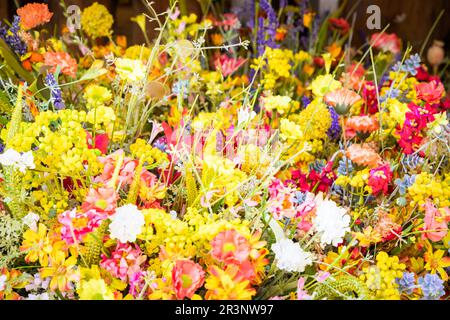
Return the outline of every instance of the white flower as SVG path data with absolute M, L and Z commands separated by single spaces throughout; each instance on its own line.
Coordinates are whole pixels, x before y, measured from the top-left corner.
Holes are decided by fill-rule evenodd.
M 46 292 L 45 292 L 41 294 L 29 294 L 26 300 L 50 300 L 50 297 L 48 293 Z
M 26 216 L 22 218 L 23 223 L 28 226 L 31 230 L 36 231 L 37 231 L 37 221 L 38 223 L 40 216 L 32 212 L 31 212 L 26 215 Z
M 350 217 L 347 213 L 346 209 L 338 207 L 334 201 L 324 200 L 318 206 L 316 212 L 316 216 L 313 222 L 315 231 L 322 233 L 320 241 L 322 245 L 329 244 L 335 246 L 339 245 L 342 241 L 346 233 L 350 231 L 349 225 L 350 223 Z
M 33 155 L 31 151 L 21 154 L 13 149 L 7 149 L 4 153 L 0 155 L 0 163 L 4 166 L 12 166 L 20 171 L 20 172 L 25 173 L 26 169 L 35 169 L 34 159 Z
M 240 108 L 238 112 L 238 126 L 242 125 L 240 124 L 245 124 L 253 119 L 256 115 L 257 114 L 253 111 L 250 112 L 249 108 Z
M 141 232 L 142 228 L 145 223 L 144 217 L 141 211 L 134 205 L 130 204 L 117 208 L 115 214 L 111 218 L 112 222 L 109 227 L 111 238 L 117 239 L 123 243 L 130 242 L 134 242 L 136 238 Z
M 312 264 L 312 254 L 303 250 L 298 242 L 294 243 L 291 239 L 283 239 L 273 244 L 271 248 L 275 254 L 275 258 L 277 262 L 277 267 L 282 270 L 290 272 L 303 272 L 307 266 Z
M 3 291 L 4 290 L 7 278 L 6 275 L 1 275 L 0 278 L 0 291 Z

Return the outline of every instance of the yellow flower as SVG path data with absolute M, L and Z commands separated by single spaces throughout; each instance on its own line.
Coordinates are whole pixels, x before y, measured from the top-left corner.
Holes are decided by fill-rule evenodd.
M 85 89 L 84 98 L 86 99 L 88 108 L 91 108 L 96 106 L 103 105 L 111 101 L 112 97 L 112 93 L 111 92 L 108 88 L 98 85 L 92 84 L 94 85 L 90 85 Z
M 256 290 L 249 286 L 249 280 L 240 280 L 235 278 L 239 270 L 237 266 L 230 265 L 224 270 L 223 270 L 216 266 L 210 266 L 210 275 L 205 282 L 205 288 L 208 290 L 205 295 L 205 299 L 210 300 L 249 300 L 256 294 Z
M 54 249 L 51 241 L 47 234 L 47 228 L 44 224 L 40 223 L 39 224 L 37 232 L 33 231 L 32 229 L 28 229 L 23 236 L 24 239 L 21 247 L 21 251 L 26 251 L 25 262 L 36 262 L 38 259 L 41 266 L 48 266 L 48 256 Z
M 80 300 L 114 300 L 114 295 L 110 288 L 108 287 L 103 279 L 91 279 L 86 281 L 81 279 L 78 290 L 77 290 Z
M 269 111 L 276 110 L 277 110 L 280 115 L 287 113 L 293 108 L 293 104 L 291 104 L 291 98 L 287 96 L 269 96 L 263 98 L 263 101 L 265 109 Z
M 312 89 L 312 91 L 315 97 L 323 97 L 328 93 L 334 91 L 341 88 L 342 84 L 338 81 L 334 79 L 334 77 L 330 74 L 326 74 L 328 75 L 321 75 L 316 78 L 311 84 L 309 88 L 310 89 Z
M 368 247 L 372 244 L 378 243 L 381 242 L 382 238 L 380 234 L 373 230 L 374 229 L 370 226 L 369 226 L 363 230 L 363 233 L 358 232 L 355 234 L 356 238 L 359 242 L 359 245 L 363 247 Z
M 115 63 L 116 71 L 119 75 L 121 79 L 130 82 L 137 82 L 143 80 L 146 74 L 146 69 L 144 65 L 141 60 L 136 60 L 125 58 L 118 58 Z
M 93 38 L 102 37 L 106 37 L 110 36 L 112 32 L 111 28 L 113 24 L 113 18 L 104 5 L 99 4 L 96 2 L 83 10 L 81 17 L 81 25 L 83 29 L 87 35 Z
M 283 118 L 280 122 L 280 137 L 284 140 L 299 140 L 303 138 L 303 134 L 300 126 L 292 122 L 287 119 Z
M 400 299 L 400 293 L 398 290 L 398 285 L 395 280 L 397 278 L 401 278 L 406 267 L 404 264 L 400 263 L 397 256 L 389 257 L 387 253 L 382 251 L 377 254 L 376 258 L 377 264 L 372 266 L 363 268 L 363 274 L 361 274 L 360 279 L 366 282 L 366 284 L 375 299 L 382 300 L 396 300 Z
M 295 54 L 294 58 L 297 60 L 302 63 L 303 62 L 311 61 L 312 57 L 311 56 L 308 52 L 302 50 Z
M 125 58 L 133 59 L 137 59 L 141 60 L 146 61 L 148 60 L 151 54 L 151 50 L 147 47 L 139 45 L 135 45 L 127 48 L 124 55 Z
M 432 275 L 438 272 L 443 280 L 446 281 L 448 280 L 448 276 L 444 268 L 450 267 L 450 257 L 443 257 L 446 251 L 442 250 L 436 250 L 434 253 L 432 246 L 428 244 L 428 251 L 424 254 L 425 262 L 426 262 L 425 267 L 426 270 L 431 271 Z
M 50 257 L 50 266 L 42 268 L 40 273 L 42 278 L 51 277 L 50 283 L 49 285 L 50 289 L 54 291 L 58 289 L 61 292 L 68 291 L 70 288 L 70 282 L 75 282 L 79 280 L 79 273 L 76 266 L 77 260 L 76 256 L 70 256 L 67 260 L 65 257 L 65 252 L 57 250 L 59 251 L 53 251 Z
M 306 28 L 311 29 L 314 18 L 316 14 L 313 12 L 309 12 L 305 14 L 304 13 L 303 20 L 303 24 Z
M 144 14 L 141 14 L 135 17 L 132 17 L 130 20 L 137 23 L 140 28 L 145 35 L 146 33 L 146 18 Z

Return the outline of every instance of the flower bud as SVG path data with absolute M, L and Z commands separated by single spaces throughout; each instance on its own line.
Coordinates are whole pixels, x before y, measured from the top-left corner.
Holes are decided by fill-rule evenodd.
M 428 62 L 429 62 L 431 66 L 436 67 L 437 67 L 442 64 L 443 61 L 445 57 L 444 46 L 444 42 L 436 40 L 435 40 L 432 45 L 429 49 L 427 55 Z

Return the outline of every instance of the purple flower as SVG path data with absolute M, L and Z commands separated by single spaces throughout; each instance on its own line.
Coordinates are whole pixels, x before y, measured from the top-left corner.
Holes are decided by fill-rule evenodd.
M 167 141 L 166 137 L 160 137 L 153 143 L 153 147 L 154 147 L 164 152 L 166 151 L 168 147 L 167 145 Z
M 332 123 L 327 133 L 330 138 L 330 139 L 335 140 L 339 138 L 341 131 L 341 127 L 339 123 L 339 115 L 338 115 L 333 107 L 328 107 L 328 109 L 330 113 L 332 119 Z
M 418 279 L 418 283 L 421 288 L 424 295 L 424 299 L 429 300 L 437 300 L 445 294 L 444 288 L 443 281 L 437 274 L 426 274 L 425 276 Z
M 12 49 L 19 55 L 24 55 L 27 51 L 27 46 L 25 42 L 21 39 L 19 35 L 20 27 L 19 25 L 20 21 L 20 17 L 15 15 L 12 25 L 9 30 L 4 26 L 0 25 L 0 36 L 10 47 Z
M 311 102 L 311 101 L 307 96 L 303 96 L 301 99 L 303 108 L 306 108 Z
M 279 25 L 278 19 L 275 11 L 267 0 L 260 0 L 260 8 L 267 14 L 267 20 L 260 16 L 258 19 L 258 30 L 257 34 L 258 54 L 259 56 L 263 54 L 266 47 L 275 48 L 279 47 L 275 42 L 276 31 Z
M 399 286 L 399 288 L 398 288 L 400 292 L 404 292 L 407 294 L 412 294 L 413 291 L 415 287 L 415 274 L 413 273 L 404 272 L 402 278 L 398 278 L 397 277 L 396 282 Z
M 65 106 L 64 102 L 62 98 L 62 94 L 61 90 L 58 85 L 54 76 L 52 73 L 48 73 L 45 78 L 45 82 L 49 89 L 50 89 L 51 95 L 51 100 L 56 110 L 61 110 L 65 108 Z

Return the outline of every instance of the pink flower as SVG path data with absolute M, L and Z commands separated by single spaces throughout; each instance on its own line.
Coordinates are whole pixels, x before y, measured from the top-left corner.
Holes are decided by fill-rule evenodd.
M 382 166 L 371 170 L 370 171 L 370 176 L 368 180 L 368 184 L 372 189 L 372 193 L 373 195 L 377 195 L 381 192 L 382 192 L 387 195 L 388 191 L 388 186 L 392 179 L 392 175 L 389 164 L 386 164 Z
M 131 279 L 136 279 L 132 276 L 140 272 L 147 258 L 144 254 L 143 256 L 141 249 L 135 244 L 130 244 L 118 243 L 116 247 L 109 258 L 104 254 L 101 255 L 101 259 L 100 266 L 111 273 L 111 275 L 124 281 Z
M 224 54 L 217 56 L 215 60 L 214 59 L 214 64 L 217 70 L 221 71 L 222 75 L 226 78 L 229 74 L 230 75 L 239 69 L 246 61 L 247 60 L 240 57 L 236 59 L 232 58 L 225 54 Z
M 426 231 L 431 230 L 428 232 L 423 233 L 422 237 L 423 239 L 427 238 L 434 242 L 437 242 L 441 240 L 447 235 L 448 229 L 448 221 L 450 221 L 450 215 L 442 215 L 441 213 L 428 198 L 424 206 L 425 207 L 424 230 Z M 448 208 L 445 210 L 448 211 Z
M 375 48 L 383 51 L 386 52 L 388 51 L 394 54 L 396 54 L 400 53 L 401 47 L 401 41 L 399 37 L 395 34 L 379 33 L 374 33 L 373 35 L 372 33 L 370 44 Z
M 117 162 L 118 157 L 123 154 L 123 150 L 119 150 L 105 157 L 99 158 L 99 161 L 104 164 L 104 168 L 102 173 L 98 182 L 108 183 L 112 179 Z M 122 165 L 120 169 L 118 178 L 118 182 L 123 188 L 123 186 L 131 184 L 134 178 L 136 168 L 139 162 L 130 158 L 125 157 Z
M 70 245 L 76 242 L 81 242 L 86 234 L 91 233 L 94 229 L 98 227 L 107 216 L 94 210 L 89 210 L 86 212 L 79 212 L 75 209 L 64 212 L 58 216 L 58 220 L 62 225 L 60 231 L 62 238 L 66 243 Z
M 26 31 L 40 25 L 47 23 L 50 21 L 53 15 L 49 10 L 47 4 L 35 3 L 31 3 L 17 9 L 17 13 L 20 18 L 21 25 Z
M 50 71 L 53 73 L 55 72 L 58 66 L 63 74 L 75 78 L 77 70 L 77 61 L 71 57 L 68 53 L 60 51 L 61 52 L 46 52 L 44 55 L 44 65 L 51 67 Z
M 115 192 L 114 188 L 99 188 L 97 189 L 91 188 L 86 198 L 84 203 L 82 204 L 82 208 L 84 211 L 93 210 L 106 213 L 109 215 L 113 214 L 117 206 L 117 201 L 119 198 L 118 194 Z
M 205 273 L 200 265 L 190 260 L 177 260 L 172 270 L 172 279 L 173 285 L 176 295 L 178 299 L 190 298 L 194 295 L 196 290 L 200 288 L 203 285 Z
M 250 253 L 250 245 L 247 239 L 235 230 L 229 230 L 223 231 L 216 235 L 216 237 L 211 241 L 212 251 L 211 255 L 219 261 L 227 263 L 234 263 L 238 264 L 244 262 L 248 257 Z
M 296 217 L 303 216 L 307 215 L 308 214 L 313 211 L 316 207 L 315 196 L 313 193 L 307 193 L 306 197 L 303 203 L 300 204 L 297 208 L 297 213 Z
M 421 83 L 417 85 L 416 86 L 417 98 L 426 102 L 430 104 L 439 104 L 443 96 L 445 90 L 443 84 L 440 82 L 436 81 L 432 81 L 428 83 Z
M 312 297 L 309 295 L 308 294 L 306 290 L 303 290 L 305 283 L 306 279 L 304 277 L 300 277 L 297 284 L 297 300 L 312 300 Z
M 129 277 L 129 281 L 130 287 L 129 292 L 132 296 L 136 298 L 141 292 L 145 286 L 145 278 L 146 272 L 144 271 L 139 271 L 135 273 L 134 273 Z

